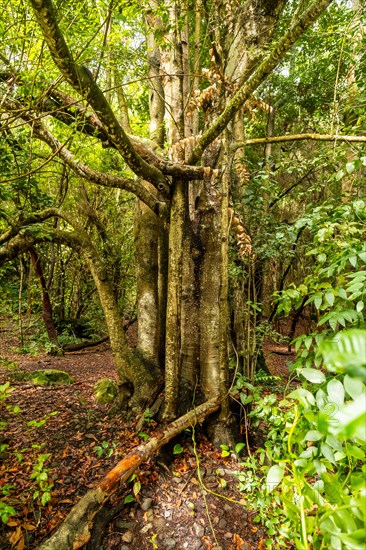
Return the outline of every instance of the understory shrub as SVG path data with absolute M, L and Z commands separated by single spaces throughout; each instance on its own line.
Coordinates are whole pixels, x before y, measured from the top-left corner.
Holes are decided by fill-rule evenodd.
M 267 438 L 264 447 L 248 457 L 243 465 L 245 469 L 239 475 L 239 486 L 244 492 L 250 509 L 255 509 L 257 513 L 255 520 L 266 526 L 268 535 L 276 535 L 275 546 L 270 538 L 267 542 L 267 548 L 288 548 L 291 543 L 298 550 L 345 549 L 364 550 L 366 542 L 365 518 L 366 506 L 366 467 L 364 463 L 366 447 L 366 331 L 357 329 L 337 333 L 332 339 L 323 342 L 316 351 L 322 359 L 323 370 L 307 367 L 298 370 L 305 379 L 303 385 L 290 393 L 279 403 L 276 395 L 269 395 L 255 400 L 250 416 L 253 427 L 265 429 Z

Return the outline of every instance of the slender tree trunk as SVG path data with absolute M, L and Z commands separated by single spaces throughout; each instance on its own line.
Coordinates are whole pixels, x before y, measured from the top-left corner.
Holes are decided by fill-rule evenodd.
M 159 314 L 158 271 L 158 259 L 159 223 L 158 217 L 145 205 L 140 200 L 136 208 L 135 223 L 135 233 L 137 280 L 136 292 L 137 300 L 138 332 L 138 339 L 137 348 L 144 360 L 156 366 L 159 364 L 159 336 L 158 332 Z
M 200 239 L 198 233 L 198 224 L 191 222 L 186 214 L 183 242 L 182 281 L 181 316 L 181 362 L 180 385 L 179 391 L 180 397 L 179 404 L 180 402 L 179 412 L 183 413 L 191 407 L 194 394 L 199 382 L 199 353 L 200 331 L 199 319 L 200 311 L 200 276 L 203 253 Z M 186 198 L 188 193 L 186 188 Z
M 182 279 L 183 234 L 185 221 L 185 195 L 182 180 L 176 180 L 173 185 L 173 195 L 171 203 L 170 228 L 169 231 L 169 264 L 167 294 L 166 337 L 165 372 L 165 399 L 163 415 L 164 420 L 168 420 L 176 417 L 178 409 L 179 391 L 179 382 L 181 362 L 181 303 Z
M 148 367 L 142 362 L 137 357 L 130 348 L 127 341 L 123 326 L 123 321 L 119 313 L 118 308 L 113 289 L 113 286 L 109 280 L 106 268 L 101 261 L 97 259 L 90 246 L 89 248 L 83 251 L 84 257 L 93 277 L 104 313 L 109 335 L 111 347 L 116 367 L 119 377 L 119 402 L 117 406 L 123 406 L 130 398 L 129 407 L 134 409 L 134 407 L 143 408 L 147 401 L 156 381 L 157 372 L 151 365 Z
M 52 307 L 46 282 L 39 257 L 35 248 L 30 248 L 29 251 L 30 257 L 36 274 L 38 278 L 41 290 L 42 304 L 42 315 L 49 340 L 53 347 L 51 354 L 54 355 L 62 355 L 63 353 L 59 343 L 56 329 L 54 324 Z

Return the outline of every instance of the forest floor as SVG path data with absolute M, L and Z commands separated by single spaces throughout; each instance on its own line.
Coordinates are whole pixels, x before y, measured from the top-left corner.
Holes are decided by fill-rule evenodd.
M 6 526 L 0 523 L 0 548 L 29 549 L 35 548 L 57 528 L 78 499 L 110 470 L 131 449 L 142 442 L 154 429 L 154 422 L 141 433 L 136 432 L 136 420 L 127 420 L 118 416 L 112 418 L 107 415 L 107 408 L 97 403 L 93 394 L 93 385 L 102 378 L 116 376 L 111 353 L 107 343 L 79 352 L 68 353 L 62 357 L 20 355 L 17 351 L 19 344 L 15 332 L 3 323 L 0 327 L 0 385 L 10 379 L 13 392 L 0 406 L 1 420 L 7 423 L 1 442 L 10 446 L 0 454 L 0 500 L 13 507 L 17 512 L 16 516 L 11 516 Z M 159 457 L 153 457 L 138 470 L 137 477 L 114 497 L 112 503 L 119 511 L 106 529 L 106 534 L 100 548 L 107 550 L 159 549 L 218 550 L 248 550 L 265 548 L 266 535 L 263 528 L 254 522 L 255 513 L 246 508 L 245 495 L 238 490 L 238 481 L 234 474 L 241 466 L 233 457 L 223 458 L 204 436 L 198 426 L 193 442 L 192 434 L 183 434 L 179 441 L 183 451 L 175 456 L 170 449 L 170 461 L 161 463 Z M 15 379 L 13 373 L 51 368 L 66 371 L 75 381 L 70 385 L 42 386 Z M 271 344 L 266 351 L 266 359 L 272 373 L 281 376 L 286 383 L 288 373 L 286 349 Z M 40 473 L 51 485 L 52 499 L 43 506 L 39 499 L 42 494 L 34 476 Z M 21 410 L 12 414 L 4 405 L 17 405 Z M 38 426 L 29 425 L 30 420 L 47 422 Z M 123 504 L 127 495 L 135 496 L 133 501 Z M 42 457 L 45 453 L 50 455 L 42 463 Z M 39 491 L 39 498 L 34 498 L 35 491 Z

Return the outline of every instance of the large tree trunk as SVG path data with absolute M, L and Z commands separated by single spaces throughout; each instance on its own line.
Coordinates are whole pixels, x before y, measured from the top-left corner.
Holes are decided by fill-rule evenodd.
M 163 417 L 166 420 L 171 420 L 177 416 L 179 395 L 179 385 L 181 362 L 181 312 L 182 278 L 183 235 L 185 220 L 185 201 L 184 184 L 179 178 L 173 185 L 173 195 L 171 203 L 171 209 L 169 235 L 169 261 L 167 295 L 166 334 L 165 377 L 165 399 Z

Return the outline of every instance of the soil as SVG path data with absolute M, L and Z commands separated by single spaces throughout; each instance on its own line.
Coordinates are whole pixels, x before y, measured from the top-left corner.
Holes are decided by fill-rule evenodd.
M 127 452 L 154 432 L 153 422 L 140 433 L 136 432 L 136 420 L 127 420 L 120 416 L 108 417 L 108 407 L 97 403 L 93 394 L 93 385 L 102 378 L 116 378 L 111 352 L 107 343 L 83 351 L 68 353 L 63 357 L 19 355 L 16 351 L 19 345 L 14 330 L 4 327 L 0 333 L 0 385 L 10 379 L 13 390 L 5 405 L 17 405 L 22 410 L 15 415 L 0 402 L 1 420 L 7 423 L 1 442 L 9 446 L 0 456 L 0 501 L 8 484 L 12 485 L 3 501 L 16 509 L 18 515 L 10 517 L 8 524 L 0 526 L 0 548 L 30 549 L 35 548 L 55 531 L 77 500 L 112 468 Z M 111 521 L 97 528 L 105 535 L 93 548 L 125 550 L 163 548 L 198 550 L 248 550 L 265 548 L 265 532 L 254 520 L 255 514 L 246 508 L 245 494 L 239 492 L 237 479 L 232 473 L 240 469 L 240 463 L 232 457 L 223 458 L 218 450 L 213 448 L 198 426 L 195 435 L 196 449 L 191 434 L 184 434 L 178 442 L 180 454 L 175 454 L 172 446 L 164 454 L 153 457 L 136 472 L 136 478 L 120 490 L 110 503 Z M 14 372 L 50 369 L 64 370 L 75 380 L 71 385 L 41 386 L 14 378 Z M 40 488 L 31 476 L 39 457 L 49 453 L 44 462 L 43 471 L 51 485 L 51 500 L 43 505 L 34 493 Z M 277 353 L 281 348 L 269 345 L 265 356 L 273 374 L 286 378 L 288 370 L 286 363 L 291 357 Z M 45 423 L 37 427 L 27 424 L 32 421 L 46 419 Z

